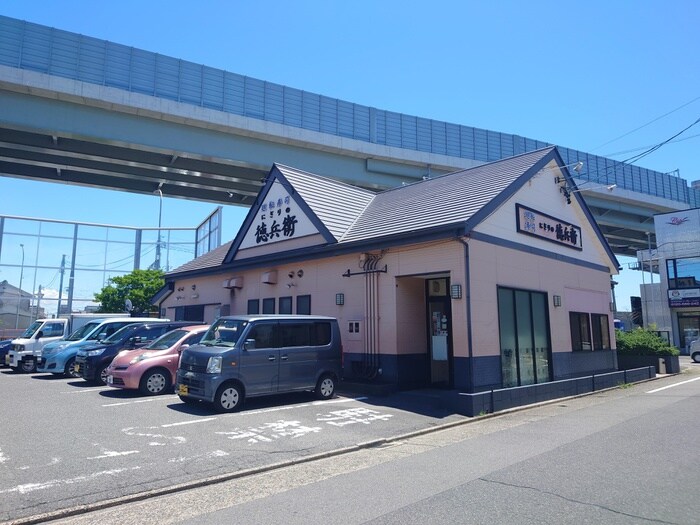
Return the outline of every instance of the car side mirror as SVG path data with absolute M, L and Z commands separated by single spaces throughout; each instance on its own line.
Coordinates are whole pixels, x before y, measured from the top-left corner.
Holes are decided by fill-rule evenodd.
M 246 350 L 255 349 L 256 347 L 256 343 L 255 339 L 247 339 L 244 343 L 244 344 L 243 348 Z
M 41 329 L 40 331 L 38 331 L 35 338 L 38 339 L 44 337 L 44 333 Z
M 182 352 L 185 349 L 189 348 L 190 345 L 188 344 L 183 344 L 178 348 L 178 352 Z

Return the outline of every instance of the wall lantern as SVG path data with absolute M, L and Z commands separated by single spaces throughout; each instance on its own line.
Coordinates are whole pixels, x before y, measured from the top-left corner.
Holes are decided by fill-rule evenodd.
M 561 307 L 562 304 L 560 295 L 553 295 L 553 306 L 556 307 Z
M 344 293 L 336 293 L 335 298 L 335 304 L 338 305 L 344 305 Z
M 450 297 L 453 299 L 461 299 L 462 297 L 462 286 L 459 284 L 452 284 L 450 288 Z

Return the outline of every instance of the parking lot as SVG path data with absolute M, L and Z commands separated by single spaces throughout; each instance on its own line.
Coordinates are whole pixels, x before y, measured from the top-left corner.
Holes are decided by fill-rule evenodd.
M 3 402 L 0 411 L 0 520 L 7 520 L 122 496 L 308 457 L 318 454 L 463 419 L 408 394 L 377 398 L 345 394 L 328 401 L 317 401 L 311 394 L 301 393 L 250 399 L 240 413 L 220 415 L 206 405 L 185 405 L 173 394 L 151 397 L 107 387 L 96 387 L 80 379 L 71 379 L 44 374 L 17 374 L 4 367 L 0 372 L 0 392 Z

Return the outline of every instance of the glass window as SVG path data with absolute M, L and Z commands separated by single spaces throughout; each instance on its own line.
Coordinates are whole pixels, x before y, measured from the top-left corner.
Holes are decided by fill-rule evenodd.
M 276 304 L 275 298 L 266 298 L 264 299 L 263 300 L 263 306 L 262 313 L 265 314 L 275 314 L 275 302 Z
M 292 347 L 311 346 L 311 323 L 296 323 L 292 324 L 288 323 L 284 323 L 280 325 L 280 346 L 285 347 Z
M 319 322 L 314 324 L 315 339 L 313 341 L 315 345 L 326 345 L 330 344 L 331 340 L 331 324 L 328 322 Z
M 570 312 L 570 323 L 572 343 L 572 351 L 591 351 L 592 347 L 589 314 L 577 312 Z
M 251 315 L 259 314 L 259 300 L 257 299 L 250 299 L 247 303 L 247 312 L 250 316 Z
M 311 295 L 304 295 L 302 296 L 297 296 L 297 314 L 302 315 L 311 315 Z
M 591 314 L 591 323 L 593 331 L 593 350 L 609 350 L 611 349 L 609 333 L 609 320 L 607 315 L 595 314 Z
M 551 381 L 550 358 L 551 354 L 546 293 L 534 292 L 499 287 L 498 294 L 499 331 L 501 358 L 502 386 L 509 387 Z
M 292 297 L 291 296 L 287 297 L 279 297 L 279 314 L 292 314 Z
M 674 259 L 667 260 L 667 265 L 669 288 L 675 289 L 680 288 L 700 288 L 700 257 L 690 257 L 692 258 Z
M 253 339 L 255 340 L 255 348 L 273 348 L 277 345 L 274 344 L 274 331 L 275 324 L 271 323 L 260 323 L 253 327 L 250 333 L 247 335 L 246 340 Z
M 516 353 L 516 331 L 515 320 L 514 299 L 512 290 L 506 289 L 498 289 L 498 296 L 499 322 L 501 354 L 502 374 L 502 387 L 509 387 L 517 386 L 518 382 Z

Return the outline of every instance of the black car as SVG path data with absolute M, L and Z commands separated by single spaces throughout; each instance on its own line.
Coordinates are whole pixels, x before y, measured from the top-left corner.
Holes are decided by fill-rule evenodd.
M 190 326 L 198 323 L 190 321 L 180 321 L 174 322 L 153 320 L 153 322 L 144 322 L 127 325 L 99 343 L 82 348 L 78 352 L 75 359 L 74 370 L 85 380 L 98 384 L 106 384 L 106 369 L 113 359 L 120 351 L 141 348 L 167 332 L 179 327 Z
M 5 367 L 5 357 L 6 355 L 12 347 L 12 339 L 5 340 L 0 340 L 0 367 Z

